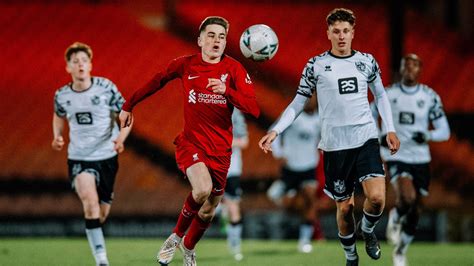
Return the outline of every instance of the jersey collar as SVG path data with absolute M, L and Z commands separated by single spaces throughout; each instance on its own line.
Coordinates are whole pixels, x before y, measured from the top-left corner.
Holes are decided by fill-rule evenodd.
M 418 92 L 420 88 L 420 84 L 418 83 L 417 82 L 416 86 L 413 86 L 408 89 L 406 86 L 405 88 L 401 82 L 398 84 L 401 91 L 406 94 L 410 94 L 410 95 L 414 94 Z M 414 89 L 412 88 L 415 87 Z
M 70 88 L 73 92 L 78 93 L 82 93 L 87 91 L 91 89 L 90 88 L 94 85 L 94 77 L 91 77 L 91 85 L 86 89 L 81 91 L 75 90 L 73 86 L 73 82 L 70 82 L 69 85 Z
M 349 58 L 355 55 L 356 53 L 356 51 L 355 50 L 351 50 L 351 54 L 346 56 L 341 56 L 333 55 L 335 54 L 331 53 L 331 50 L 329 50 L 328 53 L 330 55 L 333 57 L 340 59 L 341 59 Z
M 199 53 L 198 56 L 200 61 L 202 65 L 208 65 L 210 66 L 217 65 L 224 61 L 224 60 L 227 56 L 223 53 L 219 62 L 215 63 L 211 63 L 204 61 L 202 57 L 202 53 Z

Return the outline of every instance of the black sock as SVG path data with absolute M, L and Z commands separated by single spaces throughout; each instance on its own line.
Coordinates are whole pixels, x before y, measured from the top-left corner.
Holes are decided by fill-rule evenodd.
M 339 232 L 339 237 L 341 244 L 342 248 L 343 247 L 345 254 L 347 260 L 356 260 L 358 257 L 355 242 L 356 242 L 356 238 L 355 233 L 352 233 L 346 236 L 342 236 Z

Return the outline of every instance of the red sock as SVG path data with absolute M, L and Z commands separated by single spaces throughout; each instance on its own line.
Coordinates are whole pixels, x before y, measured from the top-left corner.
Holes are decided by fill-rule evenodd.
M 203 221 L 199 216 L 195 216 L 195 217 L 192 223 L 184 241 L 184 245 L 187 249 L 191 250 L 195 248 L 195 246 L 209 227 L 211 223 L 211 221 Z
M 183 237 L 200 208 L 201 208 L 202 204 L 196 203 L 192 196 L 192 192 L 191 191 L 186 199 L 181 212 L 178 219 L 176 226 L 173 231 L 175 233 L 180 237 Z
M 313 225 L 314 231 L 313 235 L 313 239 L 318 240 L 324 240 L 325 238 L 324 234 L 321 227 L 320 221 L 319 219 L 315 219 Z

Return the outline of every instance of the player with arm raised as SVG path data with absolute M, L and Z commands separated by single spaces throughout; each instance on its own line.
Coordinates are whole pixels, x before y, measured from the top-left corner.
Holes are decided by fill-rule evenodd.
M 358 257 L 355 245 L 355 226 L 353 214 L 354 202 L 353 194 L 355 182 L 361 182 L 366 197 L 363 208 L 363 217 L 360 224 L 361 233 L 365 240 L 367 254 L 374 259 L 379 259 L 381 254 L 380 246 L 374 233 L 374 229 L 382 214 L 385 202 L 385 174 L 379 152 L 378 134 L 375 122 L 372 116 L 367 95 L 370 88 L 385 126 L 388 130 L 387 141 L 392 154 L 396 153 L 400 144 L 394 130 L 390 105 L 383 86 L 378 65 L 372 55 L 352 50 L 351 45 L 354 36 L 355 16 L 351 10 L 338 8 L 331 11 L 327 17 L 327 36 L 331 43 L 331 50 L 310 59 L 303 71 L 296 97 L 285 110 L 277 124 L 258 143 L 265 153 L 271 150 L 271 142 L 290 125 L 301 112 L 305 103 L 316 92 L 321 120 L 321 140 L 318 147 L 324 151 L 325 186 L 324 190 L 326 194 L 335 200 L 337 209 L 337 222 L 340 240 L 345 252 L 347 265 L 358 265 Z
M 253 83 L 242 65 L 232 58 L 224 54 L 229 24 L 223 17 L 208 17 L 201 23 L 197 42 L 202 51 L 198 54 L 180 57 L 171 61 L 166 69 L 157 73 L 154 78 L 143 87 L 135 92 L 125 104 L 120 115 L 122 127 L 126 127 L 133 118 L 131 112 L 134 106 L 163 87 L 170 81 L 174 79 L 181 79 L 184 93 L 184 129 L 176 138 L 174 142 L 176 146 L 176 159 L 178 166 L 188 179 L 191 185 L 192 189 L 185 201 L 175 228 L 163 245 L 157 255 L 158 262 L 163 265 L 169 265 L 179 244 L 184 252 L 183 257 L 185 265 L 196 265 L 194 248 L 209 226 L 215 214 L 215 208 L 222 199 L 226 184 L 226 180 L 232 151 L 232 115 L 234 108 L 255 117 L 259 116 L 260 111 L 256 101 Z
M 108 265 L 108 261 L 102 227 L 110 211 L 113 195 L 113 189 L 118 168 L 117 154 L 124 150 L 124 142 L 130 132 L 131 127 L 119 129 L 118 125 L 115 121 L 118 113 L 122 107 L 124 100 L 114 83 L 104 77 L 91 77 L 92 63 L 92 50 L 88 45 L 77 42 L 67 48 L 65 55 L 66 63 L 66 70 L 71 76 L 72 82 L 57 90 L 54 98 L 53 135 L 52 148 L 59 151 L 65 146 L 63 135 L 67 123 L 69 127 L 68 162 L 70 179 L 73 187 L 82 202 L 85 219 L 86 234 L 97 265 Z

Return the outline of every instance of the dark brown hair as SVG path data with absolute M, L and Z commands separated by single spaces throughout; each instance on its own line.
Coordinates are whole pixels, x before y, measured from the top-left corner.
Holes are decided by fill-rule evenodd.
M 78 52 L 82 52 L 81 51 L 86 53 L 91 60 L 93 56 L 93 54 L 92 50 L 89 45 L 79 42 L 75 42 L 68 47 L 65 52 L 65 58 L 66 62 L 70 62 L 68 61 L 70 60 L 72 55 Z
M 335 8 L 328 14 L 326 18 L 327 24 L 328 26 L 333 25 L 336 21 L 340 21 L 347 22 L 352 26 L 356 25 L 355 24 L 356 18 L 352 10 L 347 9 L 343 8 Z
M 209 16 L 204 19 L 200 25 L 199 30 L 200 33 L 204 31 L 207 26 L 210 25 L 214 24 L 221 25 L 226 30 L 226 34 L 229 30 L 229 23 L 225 18 L 218 16 Z

